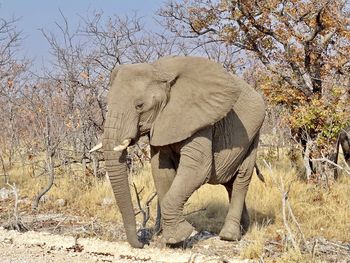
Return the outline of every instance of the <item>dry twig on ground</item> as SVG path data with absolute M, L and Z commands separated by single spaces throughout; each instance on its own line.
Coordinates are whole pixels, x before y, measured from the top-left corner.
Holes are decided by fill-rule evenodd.
M 263 160 L 268 169 L 269 169 L 270 175 L 277 187 L 281 194 L 282 198 L 282 212 L 283 222 L 284 226 L 287 231 L 288 235 L 287 237 L 291 242 L 293 247 L 296 251 L 300 251 L 300 248 L 298 244 L 291 228 L 288 222 L 287 217 L 287 216 L 291 217 L 294 223 L 297 228 L 300 235 L 303 243 L 307 251 L 309 251 L 305 237 L 297 220 L 292 210 L 290 203 L 288 199 L 288 195 L 291 188 L 292 182 L 286 187 L 284 182 L 281 176 L 279 178 L 279 183 L 278 181 L 273 175 L 271 164 L 270 164 L 265 160 Z
M 145 207 L 143 208 L 141 204 L 140 194 L 144 189 L 143 187 L 139 192 L 134 182 L 133 185 L 135 191 L 138 207 L 139 211 L 134 215 L 137 215 L 141 213 L 143 216 L 143 220 L 142 227 L 146 227 L 146 225 L 150 218 L 150 204 L 157 194 L 155 193 L 153 193 L 145 203 Z

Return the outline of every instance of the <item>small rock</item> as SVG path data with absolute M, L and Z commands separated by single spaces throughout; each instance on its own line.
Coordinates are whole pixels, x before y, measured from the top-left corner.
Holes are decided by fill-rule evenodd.
M 10 195 L 11 191 L 5 188 L 1 188 L 0 191 L 0 201 L 2 201 L 8 199 Z
M 61 207 L 65 206 L 66 204 L 66 200 L 65 200 L 61 198 L 56 200 L 56 204 Z
M 101 205 L 104 206 L 109 206 L 113 204 L 114 203 L 114 199 L 109 197 L 106 197 L 102 199 Z

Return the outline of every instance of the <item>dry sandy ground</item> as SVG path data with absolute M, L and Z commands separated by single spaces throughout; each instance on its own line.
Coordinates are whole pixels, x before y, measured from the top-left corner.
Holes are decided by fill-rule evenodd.
M 194 262 L 217 262 L 248 263 L 248 260 L 231 259 L 222 257 L 205 255 L 198 252 L 192 252 L 189 250 L 175 250 L 167 248 L 155 248 L 133 249 L 125 242 L 110 242 L 92 238 L 79 238 L 76 242 L 74 237 L 70 236 L 55 235 L 43 232 L 36 232 L 30 231 L 25 233 L 21 233 L 12 230 L 10 231 L 0 228 L 0 263 L 31 263 L 64 262 L 79 262 L 83 263 L 88 262 Z

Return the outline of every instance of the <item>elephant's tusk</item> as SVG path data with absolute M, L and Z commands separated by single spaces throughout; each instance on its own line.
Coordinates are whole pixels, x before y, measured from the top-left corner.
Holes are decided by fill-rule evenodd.
M 127 139 L 123 141 L 122 144 L 117 146 L 112 149 L 115 151 L 121 151 L 126 149 L 129 145 L 131 141 L 131 139 Z
M 92 148 L 89 152 L 90 153 L 91 153 L 98 150 L 102 148 L 102 143 L 100 143 L 98 144 Z

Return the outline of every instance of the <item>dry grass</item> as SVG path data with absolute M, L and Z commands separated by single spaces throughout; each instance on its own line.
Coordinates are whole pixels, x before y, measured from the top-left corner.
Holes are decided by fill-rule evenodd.
M 54 184 L 48 193 L 42 198 L 43 200 L 39 205 L 38 210 L 40 213 L 49 211 L 52 213 L 57 213 L 66 212 L 75 215 L 81 215 L 91 217 L 98 217 L 107 220 L 119 219 L 117 209 L 111 209 L 111 206 L 115 206 L 113 195 L 109 182 L 105 180 L 95 180 L 95 178 L 91 176 L 84 176 L 80 167 L 76 165 L 69 174 L 64 173 L 57 168 L 56 172 Z M 9 173 L 10 181 L 15 183 L 18 186 L 21 198 L 32 202 L 39 191 L 47 182 L 48 178 L 45 176 L 33 177 L 29 169 L 25 169 L 14 167 Z M 110 198 L 114 203 L 106 206 L 102 206 L 102 200 L 105 198 Z M 56 201 L 59 199 L 63 199 L 67 202 L 65 206 L 57 206 Z M 25 205 L 29 206 L 26 202 L 21 205 Z M 0 189 L 2 186 L 0 183 Z
M 265 246 L 271 241 L 278 243 L 282 243 L 286 239 L 287 233 L 283 223 L 282 214 L 282 196 L 278 189 L 277 185 L 281 178 L 286 186 L 290 185 L 290 189 L 288 198 L 296 218 L 307 240 L 321 236 L 329 240 L 334 240 L 350 242 L 350 224 L 347 222 L 350 217 L 350 204 L 349 200 L 350 192 L 350 178 L 344 176 L 337 182 L 328 189 L 312 184 L 308 184 L 298 179 L 298 171 L 286 160 L 282 160 L 282 164 L 280 163 L 273 167 L 272 174 L 269 169 L 263 168 L 262 171 L 265 176 L 266 182 L 264 185 L 254 176 L 248 193 L 247 200 L 253 226 L 244 238 L 252 242 L 246 247 L 242 249 L 241 256 L 252 258 L 259 258 L 262 254 L 261 243 Z M 311 256 L 308 254 L 302 254 L 289 246 L 281 247 L 281 255 L 278 259 L 274 259 L 274 262 L 311 262 Z M 295 225 L 290 218 L 288 222 L 291 227 L 297 241 L 302 247 L 302 240 Z
M 240 255 L 242 258 L 255 259 L 259 258 L 263 253 L 264 249 L 265 242 L 267 239 L 267 233 L 266 235 L 267 230 L 265 225 L 259 225 L 258 223 L 254 223 L 250 228 L 248 233 L 246 237 L 245 238 L 249 237 L 249 241 L 241 250 Z
M 305 182 L 298 180 L 294 169 L 290 167 L 290 169 L 274 169 L 272 177 L 266 169 L 262 170 L 266 178 L 266 183 L 262 184 L 254 177 L 247 197 L 248 203 L 253 221 L 260 223 L 271 221 L 270 226 L 283 227 L 281 215 L 281 194 L 277 189 L 276 184 L 271 178 L 282 178 L 286 185 L 291 184 L 289 195 L 289 199 L 294 213 L 301 226 L 304 233 L 307 238 L 313 237 L 319 235 L 323 236 L 328 239 L 336 239 L 342 241 L 349 241 L 350 226 L 347 222 L 350 217 L 350 205 L 348 199 L 350 195 L 350 178 L 342 177 L 340 181 L 332 185 L 330 189 L 326 189 L 312 184 L 305 184 Z
M 265 177 L 266 183 L 261 183 L 254 174 L 248 193 L 247 203 L 251 219 L 251 228 L 244 237 L 240 257 L 257 259 L 266 253 L 264 248 L 271 241 L 283 244 L 286 234 L 281 213 L 281 195 L 273 178 L 282 178 L 286 185 L 291 184 L 289 199 L 294 213 L 306 238 L 309 239 L 320 236 L 330 240 L 349 241 L 350 226 L 349 222 L 350 214 L 350 177 L 342 176 L 340 181 L 334 184 L 328 189 L 311 184 L 307 184 L 303 181 L 299 180 L 296 169 L 292 167 L 288 160 L 284 159 L 272 166 L 272 173 L 262 165 L 259 165 Z M 40 211 L 63 212 L 97 218 L 104 222 L 120 221 L 120 215 L 114 202 L 108 205 L 102 205 L 103 198 L 108 198 L 115 200 L 108 181 L 83 176 L 81 170 L 78 166 L 75 171 L 70 174 L 64 174 L 63 170 L 58 172 L 54 185 L 47 195 L 49 200 L 39 205 Z M 220 231 L 228 209 L 228 200 L 226 190 L 221 186 L 205 185 L 195 192 L 185 206 L 185 212 L 189 221 L 199 230 L 208 230 L 216 233 Z M 28 169 L 15 168 L 10 171 L 10 181 L 16 183 L 20 193 L 20 198 L 27 198 L 32 200 L 41 187 L 46 183 L 46 177 L 31 177 Z M 154 188 L 149 165 L 139 174 L 132 177 L 139 190 L 144 187 L 141 196 L 144 203 L 153 193 Z M 279 248 L 281 255 L 277 258 L 273 258 L 274 262 L 309 262 L 310 256 L 301 254 L 290 247 L 284 245 Z M 154 200 L 151 205 L 152 216 L 150 224 L 154 222 L 156 204 Z M 67 205 L 63 207 L 57 206 L 55 202 L 61 198 L 67 201 Z M 297 240 L 302 241 L 291 221 L 289 222 Z M 136 198 L 132 187 L 131 188 L 134 200 Z M 138 216 L 137 220 L 141 223 L 142 217 Z

